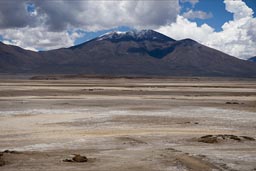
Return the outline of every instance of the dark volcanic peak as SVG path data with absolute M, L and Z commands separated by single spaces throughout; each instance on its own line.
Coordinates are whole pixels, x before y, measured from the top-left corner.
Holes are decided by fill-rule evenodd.
M 75 74 L 119 76 L 140 76 L 144 77 L 159 76 L 201 76 L 246 77 L 256 77 L 256 63 L 235 58 L 219 51 L 200 44 L 191 39 L 185 39 L 176 41 L 160 33 L 150 30 L 144 30 L 140 31 L 118 32 L 109 33 L 74 47 L 41 52 L 33 52 L 9 45 L 0 44 L 0 73 L 23 73 L 34 74 L 38 73 L 43 74 Z
M 170 41 L 175 41 L 175 40 L 162 34 L 152 30 L 143 30 L 139 31 L 135 30 L 131 30 L 133 31 L 123 32 L 110 32 L 103 35 L 97 38 L 97 40 L 108 40 L 113 42 L 126 41 L 159 41 L 163 42 Z

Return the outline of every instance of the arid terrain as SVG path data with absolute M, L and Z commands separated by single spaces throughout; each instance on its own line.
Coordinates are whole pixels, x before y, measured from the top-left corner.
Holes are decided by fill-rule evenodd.
M 154 78 L 150 79 L 142 78 L 65 78 L 51 77 L 48 81 L 35 76 L 32 81 L 29 77 L 17 78 L 2 75 L 0 82 L 0 171 L 7 171 L 71 171 L 166 171 L 204 171 L 217 170 L 240 171 L 252 171 L 256 169 L 256 80 L 249 79 L 207 78 L 176 78 L 160 79 Z M 88 162 L 76 162 L 71 159 L 75 153 L 87 157 Z

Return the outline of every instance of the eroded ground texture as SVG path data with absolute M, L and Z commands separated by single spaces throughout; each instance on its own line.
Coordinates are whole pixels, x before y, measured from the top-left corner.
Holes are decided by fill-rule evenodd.
M 110 79 L 98 79 L 94 78 L 49 80 L 9 79 L 5 78 L 0 79 L 0 152 L 0 171 L 13 171 L 17 170 L 30 171 L 34 170 L 43 171 L 68 171 L 73 170 L 82 171 L 86 170 L 95 171 L 198 171 L 218 170 L 247 171 L 256 170 L 256 80 L 194 78 L 148 79 L 126 79 L 122 78 Z M 88 162 L 63 162 L 76 154 L 88 157 Z

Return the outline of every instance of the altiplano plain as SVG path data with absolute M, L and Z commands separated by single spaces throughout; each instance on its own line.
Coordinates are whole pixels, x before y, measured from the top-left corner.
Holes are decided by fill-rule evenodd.
M 0 171 L 31 170 L 43 171 L 47 170 L 56 171 L 82 170 L 99 171 L 169 171 L 183 171 L 190 170 L 194 171 L 225 170 L 249 171 L 256 170 L 256 113 L 256 80 L 251 79 L 211 78 L 110 78 L 80 78 L 48 80 L 33 80 L 26 78 L 9 79 L 3 76 L 0 80 L 0 152 L 0 158 L 5 164 L 0 167 Z M 62 161 L 74 154 L 79 154 L 87 157 L 89 161 L 84 163 L 68 162 Z

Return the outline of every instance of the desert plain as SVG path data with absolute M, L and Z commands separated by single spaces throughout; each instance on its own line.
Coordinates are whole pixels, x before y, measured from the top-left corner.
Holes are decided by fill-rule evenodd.
M 213 170 L 242 171 L 251 171 L 256 170 L 256 79 L 210 78 L 91 78 L 50 77 L 49 79 L 39 77 L 15 77 L 1 76 L 0 83 L 0 164 L 0 171 L 75 171 L 207 171 Z M 88 162 L 77 162 L 69 161 L 75 154 L 87 157 Z

